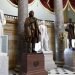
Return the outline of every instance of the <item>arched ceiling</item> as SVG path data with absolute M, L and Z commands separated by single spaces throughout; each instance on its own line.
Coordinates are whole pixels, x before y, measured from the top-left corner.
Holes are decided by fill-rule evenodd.
M 9 0 L 16 5 L 18 5 L 18 0 Z M 28 0 L 28 3 L 30 3 L 34 1 L 35 0 Z
M 16 5 L 18 5 L 18 0 L 9 0 Z
M 40 0 L 40 1 L 44 7 L 45 7 L 51 11 L 54 12 L 54 0 Z M 75 11 L 75 0 L 63 0 L 63 6 L 64 10 L 65 10 L 68 4 L 69 4 L 71 8 Z M 13 4 L 18 5 L 18 0 L 8 0 L 11 1 Z M 29 4 L 33 2 L 35 0 L 28 0 L 28 2 Z

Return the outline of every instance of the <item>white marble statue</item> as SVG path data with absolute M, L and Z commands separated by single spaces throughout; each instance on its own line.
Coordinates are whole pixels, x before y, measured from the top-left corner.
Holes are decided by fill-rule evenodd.
M 41 40 L 40 41 L 42 42 L 39 44 L 39 47 L 41 43 L 41 50 L 40 48 L 40 51 L 39 49 L 37 53 L 39 53 L 43 52 L 44 56 L 45 64 L 45 69 L 46 71 L 51 70 L 55 68 L 56 68 L 55 61 L 54 63 L 53 57 L 53 53 L 50 49 L 49 44 L 50 46 L 49 41 L 49 39 L 47 27 L 45 23 L 45 21 L 41 21 L 41 24 L 39 25 L 39 29 L 41 33 L 41 37 L 40 35 Z M 37 48 L 39 48 L 38 46 Z M 51 58 L 48 58 L 49 57 Z
M 41 21 L 41 25 L 39 25 L 39 29 L 41 33 L 41 37 L 40 35 L 41 41 L 41 50 L 44 51 L 49 51 L 49 44 L 48 46 L 49 42 L 49 38 L 47 30 L 47 26 L 45 25 L 45 21 Z
M 2 44 L 2 40 L 1 36 L 3 35 L 3 24 L 4 26 L 6 24 L 6 20 L 4 16 L 4 12 L 0 9 L 0 52 L 1 54 Z

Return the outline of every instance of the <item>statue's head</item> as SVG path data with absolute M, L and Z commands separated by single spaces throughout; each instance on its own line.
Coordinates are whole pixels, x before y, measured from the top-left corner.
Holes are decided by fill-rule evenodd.
M 41 21 L 41 25 L 45 25 L 45 21 L 43 21 L 45 20 Z
M 68 21 L 70 22 L 68 23 L 72 23 L 72 19 L 70 17 Z
M 29 13 L 29 17 L 34 17 L 34 11 L 32 9 Z

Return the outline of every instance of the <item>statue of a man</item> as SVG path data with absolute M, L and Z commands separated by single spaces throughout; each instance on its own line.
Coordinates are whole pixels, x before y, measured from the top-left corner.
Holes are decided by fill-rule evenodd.
M 65 30 L 66 31 L 68 32 L 69 46 L 69 48 L 72 48 L 72 39 L 74 39 L 74 25 L 71 18 L 69 18 L 69 21 Z
M 26 18 L 24 26 L 25 32 L 24 30 L 25 37 L 25 41 L 27 44 L 27 49 L 28 51 L 26 52 L 35 52 L 35 43 L 39 41 L 39 32 L 40 34 L 38 25 L 37 21 L 37 18 L 34 17 L 34 12 L 32 11 L 29 12 L 29 17 Z
M 41 33 L 41 38 L 40 36 L 41 40 L 41 50 L 44 51 L 49 51 L 49 38 L 48 34 L 47 27 L 45 23 L 45 21 L 41 21 L 41 25 L 39 25 L 39 29 Z
M 6 23 L 6 20 L 4 16 L 4 12 L 0 9 L 0 51 L 1 53 L 2 45 L 2 40 L 1 36 L 3 35 L 3 25 L 7 24 Z

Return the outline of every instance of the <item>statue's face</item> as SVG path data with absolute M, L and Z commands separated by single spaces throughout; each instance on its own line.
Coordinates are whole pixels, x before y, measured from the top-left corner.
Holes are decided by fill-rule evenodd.
M 34 12 L 31 13 L 32 17 L 34 17 Z
M 30 11 L 29 14 L 30 17 L 34 17 L 34 12 L 32 11 Z
M 44 25 L 45 25 L 45 21 L 41 21 L 41 24 Z

